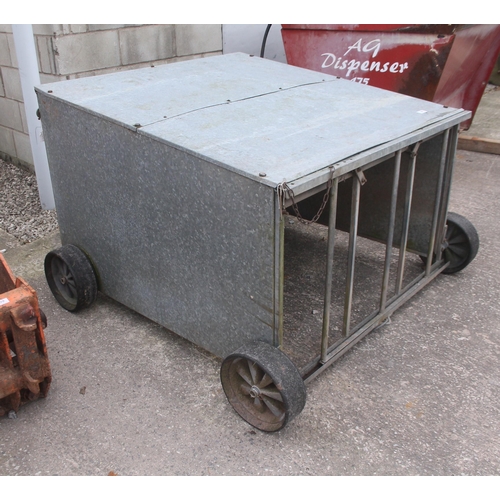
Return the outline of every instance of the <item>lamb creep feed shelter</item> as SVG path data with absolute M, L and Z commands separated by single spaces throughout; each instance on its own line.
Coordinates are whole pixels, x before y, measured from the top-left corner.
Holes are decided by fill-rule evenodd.
M 37 90 L 63 246 L 46 255 L 45 275 L 55 297 L 62 306 L 72 312 L 91 305 L 99 291 L 223 359 L 220 380 L 231 405 L 250 424 L 267 432 L 281 429 L 303 410 L 306 398 L 305 385 L 441 273 L 459 272 L 473 260 L 479 246 L 476 230 L 464 217 L 447 212 L 459 126 L 471 113 L 298 67 L 241 54 L 228 54 L 124 72 L 41 85 Z

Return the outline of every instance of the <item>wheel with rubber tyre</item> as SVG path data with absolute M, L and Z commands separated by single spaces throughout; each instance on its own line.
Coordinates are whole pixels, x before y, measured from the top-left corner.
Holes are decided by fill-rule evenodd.
M 477 254 L 479 247 L 479 237 L 475 228 L 469 220 L 462 216 L 452 212 L 448 212 L 446 232 L 442 248 L 442 252 L 444 261 L 450 264 L 443 270 L 443 274 L 452 274 L 460 271 L 470 264 Z M 426 264 L 427 257 L 421 256 L 422 263 Z
M 291 360 L 280 350 L 263 342 L 253 342 L 245 345 L 224 359 L 221 368 L 221 382 L 228 400 L 238 414 L 251 425 L 263 431 L 273 432 L 281 429 L 300 413 L 304 407 L 306 400 L 306 390 L 304 382 L 299 372 Z
M 97 296 L 97 282 L 93 267 L 85 253 L 74 245 L 68 244 L 50 252 L 46 255 L 44 265 L 46 279 L 52 293 L 61 306 L 65 309 L 71 312 L 76 312 L 90 306 L 95 300 Z
M 447 227 L 445 237 L 443 252 L 443 257 L 445 261 L 449 263 L 448 267 L 442 272 L 446 274 L 452 274 L 460 271 L 470 264 L 477 254 L 479 247 L 479 237 L 475 228 L 469 220 L 458 214 L 450 212 L 447 218 Z

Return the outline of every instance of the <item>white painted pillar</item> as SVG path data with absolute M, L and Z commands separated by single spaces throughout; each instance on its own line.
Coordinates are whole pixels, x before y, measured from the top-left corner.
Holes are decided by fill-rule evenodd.
M 36 116 L 38 105 L 34 87 L 40 84 L 40 79 L 34 38 L 31 24 L 13 24 L 12 27 L 20 74 L 23 97 L 26 113 L 29 135 L 41 204 L 43 209 L 54 209 L 55 205 L 45 145 L 43 138 L 41 123 Z

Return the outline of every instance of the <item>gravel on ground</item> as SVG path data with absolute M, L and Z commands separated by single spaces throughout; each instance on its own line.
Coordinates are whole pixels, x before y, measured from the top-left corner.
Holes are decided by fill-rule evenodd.
M 34 173 L 0 159 L 0 229 L 13 236 L 21 245 L 30 243 L 51 233 L 58 229 L 56 210 L 43 210 L 40 202 L 36 178 Z

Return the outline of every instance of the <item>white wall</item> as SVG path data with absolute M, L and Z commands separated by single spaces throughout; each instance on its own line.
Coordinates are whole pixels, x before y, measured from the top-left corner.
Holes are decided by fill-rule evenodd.
M 259 56 L 260 54 L 262 43 L 267 25 L 265 24 L 224 24 L 222 32 L 223 34 L 223 53 L 241 52 Z M 277 24 L 272 26 L 268 34 L 264 56 L 266 59 L 270 59 L 286 63 L 286 58 L 281 33 L 281 25 Z

